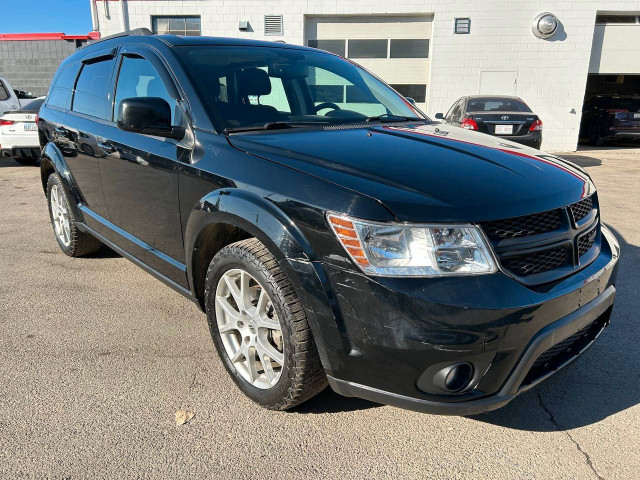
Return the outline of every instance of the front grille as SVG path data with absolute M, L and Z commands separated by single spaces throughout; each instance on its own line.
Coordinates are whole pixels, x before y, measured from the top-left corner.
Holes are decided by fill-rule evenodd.
M 561 222 L 561 211 L 558 209 L 531 215 L 486 222 L 481 224 L 485 232 L 490 238 L 497 239 L 512 238 L 530 235 L 552 231 L 558 228 Z
M 583 255 L 591 249 L 595 241 L 597 235 L 597 231 L 594 227 L 594 229 L 587 233 L 581 236 L 578 240 L 578 251 L 579 257 Z
M 551 249 L 539 251 L 527 254 L 503 258 L 502 262 L 503 266 L 517 275 L 524 276 L 545 272 L 567 264 L 569 257 L 566 247 L 557 247 Z
M 585 217 L 589 214 L 593 207 L 592 197 L 588 197 L 584 199 L 569 206 L 572 213 L 575 221 L 577 222 Z
M 550 372 L 561 366 L 561 365 L 580 353 L 587 345 L 593 341 L 607 324 L 611 313 L 611 307 L 596 320 L 564 340 L 551 347 L 545 351 L 536 359 L 522 383 L 521 386 L 529 385 Z
M 487 221 L 480 224 L 487 237 L 491 241 L 498 259 L 503 268 L 519 278 L 525 284 L 532 285 L 551 282 L 570 274 L 573 269 L 583 268 L 587 264 L 577 260 L 599 244 L 597 216 L 590 218 L 587 223 L 578 226 L 574 223 L 587 218 L 592 209 L 597 208 L 597 198 L 593 195 L 567 206 L 535 214 L 498 220 Z

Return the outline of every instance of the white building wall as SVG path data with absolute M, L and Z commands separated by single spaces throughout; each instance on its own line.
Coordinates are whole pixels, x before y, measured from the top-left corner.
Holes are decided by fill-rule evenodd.
M 589 65 L 597 11 L 610 12 L 640 12 L 640 0 L 576 0 L 572 1 L 528 0 L 336 0 L 126 0 L 129 28 L 151 27 L 151 15 L 201 15 L 202 35 L 241 37 L 284 41 L 295 44 L 304 44 L 305 15 L 434 14 L 431 45 L 431 74 L 428 86 L 427 113 L 432 116 L 437 112 L 445 112 L 459 96 L 479 93 L 481 71 L 516 72 L 516 94 L 526 101 L 544 122 L 543 149 L 557 151 L 576 150 L 580 118 Z M 122 31 L 121 4 L 117 1 L 96 0 L 100 32 L 104 36 Z M 532 35 L 531 24 L 536 15 L 546 11 L 554 13 L 562 23 L 562 30 L 551 40 L 541 40 Z M 263 36 L 264 14 L 283 14 L 284 36 Z M 455 17 L 471 17 L 471 31 L 470 35 L 453 35 L 453 21 Z M 239 32 L 238 22 L 242 20 L 248 20 L 253 31 Z M 108 4 L 110 19 L 105 16 L 104 3 Z

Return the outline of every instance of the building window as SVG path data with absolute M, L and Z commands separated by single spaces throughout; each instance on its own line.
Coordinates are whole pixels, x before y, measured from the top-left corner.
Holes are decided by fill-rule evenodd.
M 316 48 L 331 52 L 344 57 L 346 52 L 345 40 L 308 40 L 308 47 Z
M 186 36 L 201 36 L 201 20 L 200 16 L 152 16 L 152 30 L 154 34 L 166 34 Z
M 428 58 L 429 50 L 429 39 L 390 39 L 390 58 Z
M 348 58 L 388 58 L 388 39 L 363 39 L 361 40 L 348 40 Z
M 596 24 L 636 24 L 639 18 L 635 15 L 615 15 L 596 15 Z
M 412 98 L 418 103 L 426 103 L 426 84 L 391 84 L 390 86 L 403 96 Z

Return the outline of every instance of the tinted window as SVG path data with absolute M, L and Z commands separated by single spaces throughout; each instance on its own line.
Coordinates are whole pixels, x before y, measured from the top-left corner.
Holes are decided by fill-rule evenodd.
M 487 97 L 481 98 L 473 98 L 469 100 L 468 107 L 468 112 L 477 112 L 484 111 L 489 112 L 493 111 L 516 112 L 531 112 L 530 108 L 525 103 L 520 100 L 511 98 Z
M 9 94 L 4 84 L 0 80 L 0 101 L 3 101 L 8 99 L 9 98 Z
M 460 114 L 462 100 L 458 100 L 458 101 L 454 103 L 445 116 L 445 120 L 446 122 L 450 122 L 454 120 L 455 116 Z
M 345 55 L 345 40 L 308 40 L 308 46 L 320 49 L 334 53 L 344 57 Z
M 39 111 L 40 108 L 44 100 L 45 99 L 36 99 L 32 101 L 23 106 L 18 109 L 20 111 Z
M 391 86 L 401 94 L 406 97 L 412 98 L 418 103 L 422 103 L 426 102 L 426 84 L 392 84 Z
M 176 100 L 169 95 L 165 85 L 159 73 L 148 60 L 138 57 L 124 57 L 119 74 L 115 100 L 114 116 L 117 116 L 119 105 L 122 100 L 127 98 L 144 97 L 157 97 L 162 98 L 168 102 L 173 113 L 175 109 Z
M 363 40 L 348 40 L 348 58 L 387 58 L 387 50 L 388 40 L 384 39 L 367 39 Z
M 613 109 L 618 110 L 622 112 L 636 112 L 640 111 L 640 99 L 626 98 L 612 98 L 610 105 Z
M 110 59 L 87 64 L 84 64 L 77 82 L 73 102 L 72 110 L 77 112 L 82 113 L 103 119 L 107 119 L 108 107 L 108 93 L 114 63 L 114 59 Z
M 65 66 L 58 75 L 49 93 L 47 101 L 48 105 L 66 109 L 70 108 L 72 93 L 75 81 L 81 66 L 81 62 L 79 62 Z
M 429 48 L 429 39 L 390 39 L 390 58 L 428 58 Z
M 379 80 L 361 68 L 334 55 L 318 52 L 279 47 L 201 46 L 176 47 L 177 57 L 184 65 L 200 97 L 216 123 L 223 128 L 257 126 L 276 121 L 283 121 L 340 124 L 365 120 L 368 116 L 377 116 L 385 113 L 409 117 L 420 117 L 419 113 L 408 106 L 404 99 Z M 335 103 L 338 108 L 325 108 L 318 110 L 314 107 L 326 102 Z M 275 96 L 268 104 L 262 100 L 272 94 L 278 94 L 277 102 Z M 228 91 L 219 80 L 223 77 L 227 79 Z M 283 93 L 292 111 L 285 110 Z

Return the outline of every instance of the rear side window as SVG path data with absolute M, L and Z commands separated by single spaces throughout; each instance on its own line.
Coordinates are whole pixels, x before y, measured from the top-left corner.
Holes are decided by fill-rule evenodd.
M 48 105 L 69 110 L 71 101 L 72 93 L 75 81 L 82 63 L 78 62 L 64 67 L 58 76 L 49 94 L 47 102 Z
M 114 62 L 113 58 L 83 65 L 76 85 L 73 100 L 72 110 L 76 112 L 85 114 L 103 119 L 107 119 L 109 110 L 108 105 L 108 94 Z
M 4 101 L 8 99 L 9 98 L 9 94 L 3 82 L 0 81 L 0 101 Z

